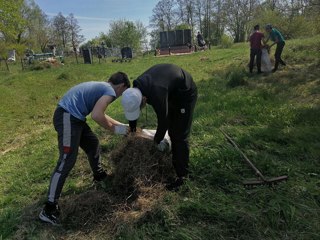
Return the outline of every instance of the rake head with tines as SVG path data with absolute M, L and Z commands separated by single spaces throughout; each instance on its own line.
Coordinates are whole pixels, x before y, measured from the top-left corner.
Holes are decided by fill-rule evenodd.
M 231 137 L 226 134 L 221 128 L 220 130 L 221 132 L 232 145 L 243 157 L 246 162 L 255 172 L 255 174 L 260 178 L 258 179 L 249 179 L 243 182 L 244 186 L 249 187 L 251 187 L 259 185 L 265 185 L 272 186 L 288 179 L 288 176 L 281 176 L 277 177 L 269 178 L 264 177 L 263 175 L 254 165 L 249 159 L 241 150 L 237 145 L 231 138 Z

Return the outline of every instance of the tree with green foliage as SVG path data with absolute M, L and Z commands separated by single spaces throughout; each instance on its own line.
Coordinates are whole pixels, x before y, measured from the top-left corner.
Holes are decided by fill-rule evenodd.
M 26 21 L 21 14 L 21 10 L 24 4 L 24 0 L 0 0 L 0 40 L 7 42 L 13 42 L 17 41 L 17 37 L 20 31 L 20 29 L 25 27 L 26 25 Z
M 52 36 L 53 40 L 51 41 L 55 42 L 58 46 L 62 46 L 64 50 L 65 48 L 66 50 L 67 45 L 70 40 L 70 35 L 69 26 L 66 16 L 65 18 L 61 12 L 59 14 L 52 19 L 52 28 L 54 33 Z
M 259 5 L 259 2 L 256 0 L 227 0 L 225 3 L 225 9 L 227 21 L 227 28 L 229 32 L 230 32 L 234 39 L 234 42 L 244 42 L 247 38 L 247 34 L 251 31 L 249 23 L 253 18 L 254 13 L 256 9 Z
M 110 37 L 106 34 L 104 33 L 100 33 L 99 38 L 99 43 L 97 44 L 101 44 L 103 43 L 105 47 L 111 47 L 112 45 L 112 41 Z
M 111 48 L 112 46 L 112 41 L 110 37 L 105 33 L 101 32 L 100 31 L 99 36 L 96 37 L 87 41 L 87 42 L 82 44 L 81 47 L 84 48 L 89 48 L 91 46 L 101 46 L 103 45 L 104 47 Z
M 267 24 L 271 24 L 281 31 L 285 39 L 289 39 L 296 38 L 304 36 L 312 35 L 313 29 L 314 24 L 303 15 L 297 15 L 293 16 L 287 15 L 279 10 L 274 10 L 274 11 L 267 9 L 262 9 L 262 8 L 255 12 L 255 17 L 250 21 L 251 29 L 255 24 L 259 24 L 263 26 Z
M 44 52 L 50 40 L 50 30 L 49 26 L 50 22 L 47 16 L 33 0 L 28 0 L 24 12 L 24 18 L 27 22 L 26 29 L 25 27 L 23 35 L 23 40 L 29 48 L 39 51 Z
M 69 26 L 68 26 L 69 28 L 71 45 L 75 55 L 77 63 L 78 63 L 77 52 L 77 48 L 79 47 L 80 43 L 84 41 L 84 37 L 80 33 L 81 30 L 78 24 L 78 22 L 76 18 L 75 19 L 73 14 L 71 14 L 66 18 Z
M 177 25 L 175 29 L 191 29 L 192 34 L 195 26 L 195 7 L 194 0 L 177 0 L 178 9 L 178 13 L 181 24 Z
M 150 44 L 151 48 L 156 49 L 160 47 L 160 40 L 159 31 L 157 30 L 153 30 L 149 33 L 150 37 L 150 41 L 149 46 Z
M 160 31 L 168 31 L 168 19 L 175 19 L 170 21 L 178 25 L 186 23 L 190 23 L 190 19 L 194 20 L 194 29 L 201 32 L 206 40 L 217 44 L 221 43 L 222 37 L 227 31 L 232 36 L 235 42 L 242 42 L 246 40 L 252 29 L 255 24 L 263 25 L 269 23 L 274 25 L 281 29 L 286 38 L 294 38 L 302 36 L 311 36 L 320 33 L 320 4 L 319 0 L 286 0 L 282 1 L 266 0 L 227 0 L 223 1 L 219 0 L 177 0 L 174 5 L 172 1 L 164 0 L 159 2 L 153 10 L 153 14 L 150 22 L 154 29 Z
M 10 69 L 7 60 L 9 56 L 9 51 L 15 50 L 18 54 L 21 54 L 21 48 L 23 48 L 20 43 L 21 31 L 26 25 L 26 21 L 21 14 L 21 10 L 23 9 L 24 5 L 24 1 L 22 0 L 12 1 L 14 0 L 0 0 L 0 59 L 3 59 L 5 62 L 7 70 L 10 71 Z
M 159 28 L 160 31 L 169 31 L 173 29 L 176 24 L 176 17 L 175 12 L 176 14 L 175 7 L 175 1 L 173 0 L 162 0 L 158 2 L 153 10 L 153 14 L 150 21 L 151 25 L 151 26 Z
M 225 31 L 227 23 L 225 15 L 226 15 L 224 9 L 223 10 L 224 5 L 224 1 L 220 0 L 216 1 L 213 7 L 215 9 L 212 15 L 212 22 L 210 26 L 212 29 L 212 33 L 209 40 L 215 45 L 217 45 L 222 42 L 222 39 L 225 33 Z
M 4 5 L 0 9 L 6 9 L 0 13 L 3 16 L 0 24 L 3 24 L 0 29 L 4 40 L 7 42 L 17 44 L 21 44 L 33 49 L 40 50 L 44 50 L 49 40 L 48 33 L 49 20 L 45 14 L 33 0 L 15 1 L 13 4 L 13 1 L 5 1 L 1 0 L 0 3 Z
M 142 46 L 141 47 L 141 42 L 144 38 L 145 37 L 147 32 L 145 28 L 142 23 L 138 22 L 134 23 L 130 21 L 122 19 L 124 20 L 121 20 L 113 21 L 110 25 L 110 29 L 108 33 L 108 35 L 111 40 L 113 46 L 120 47 L 120 48 L 125 47 L 130 47 L 135 50 L 137 51 L 141 50 Z

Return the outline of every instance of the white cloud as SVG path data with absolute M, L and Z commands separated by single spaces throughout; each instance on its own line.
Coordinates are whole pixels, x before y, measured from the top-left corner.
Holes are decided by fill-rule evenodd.
M 73 16 L 77 19 L 85 20 L 100 21 L 109 21 L 113 19 L 111 18 L 105 18 L 93 17 L 79 16 L 75 15 Z M 51 16 L 56 16 L 59 14 L 55 13 L 52 13 L 46 12 L 46 15 Z M 66 16 L 68 15 L 64 14 L 62 15 Z

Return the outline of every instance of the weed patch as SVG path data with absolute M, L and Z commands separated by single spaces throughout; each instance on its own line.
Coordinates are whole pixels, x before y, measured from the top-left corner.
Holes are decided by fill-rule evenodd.
M 68 80 L 72 77 L 67 73 L 61 73 L 57 78 L 57 80 Z
M 32 65 L 30 68 L 31 71 L 37 71 L 51 68 L 51 64 L 46 62 L 40 62 L 42 63 L 37 63 Z
M 247 73 L 245 69 L 243 68 L 236 68 L 227 72 L 226 76 L 224 77 L 227 79 L 227 83 L 226 86 L 230 88 L 233 88 L 243 86 L 247 86 L 248 84 L 247 77 Z

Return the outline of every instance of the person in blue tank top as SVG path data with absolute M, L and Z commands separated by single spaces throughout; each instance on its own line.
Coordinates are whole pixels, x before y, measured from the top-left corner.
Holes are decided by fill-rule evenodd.
M 286 66 L 286 63 L 282 60 L 281 56 L 283 49 L 285 45 L 285 41 L 283 35 L 275 28 L 270 24 L 267 24 L 265 28 L 266 30 L 269 34 L 268 38 L 264 41 L 264 44 L 266 44 L 270 38 L 274 43 L 269 46 L 269 48 L 276 44 L 275 57 L 275 64 L 273 69 L 272 72 L 274 72 L 278 70 L 279 63 L 284 66 Z
M 48 198 L 42 211 L 40 212 L 39 217 L 42 221 L 56 225 L 60 224 L 59 218 L 60 212 L 58 201 L 65 181 L 69 173 L 74 166 L 76 162 L 79 146 L 86 153 L 93 175 L 94 181 L 102 183 L 110 179 L 101 164 L 100 155 L 100 147 L 99 140 L 86 122 L 86 118 L 90 113 L 93 120 L 102 127 L 116 134 L 125 135 L 128 130 L 128 126 L 119 122 L 105 114 L 107 107 L 125 91 L 131 85 L 127 75 L 121 72 L 117 72 L 110 77 L 107 82 L 102 82 L 94 81 L 81 83 L 71 88 L 60 100 L 53 116 L 53 123 L 58 136 L 59 159 L 55 168 L 51 176 L 48 193 Z

